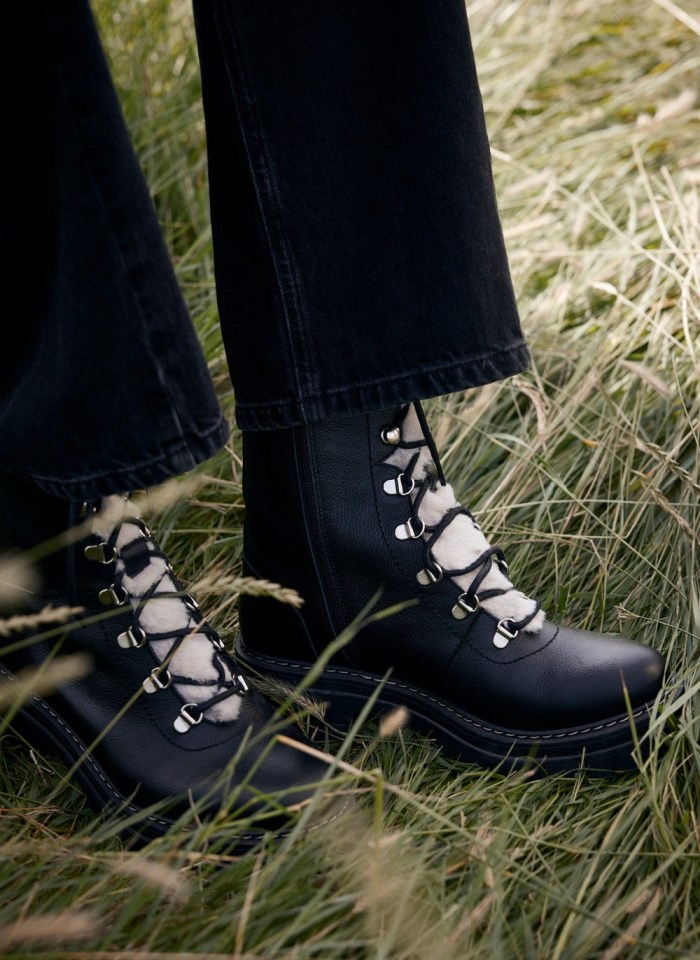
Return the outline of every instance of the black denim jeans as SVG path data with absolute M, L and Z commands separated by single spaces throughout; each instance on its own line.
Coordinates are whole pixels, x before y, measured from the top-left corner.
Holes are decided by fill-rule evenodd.
M 528 354 L 516 312 L 494 193 L 481 101 L 462 0 L 194 0 L 207 127 L 218 301 L 241 429 L 269 429 L 332 418 L 463 389 L 512 375 L 527 366 Z M 83 498 L 150 485 L 189 468 L 217 451 L 227 435 L 203 358 L 176 284 L 146 186 L 133 153 L 86 0 L 63 3 L 10 1 L 2 11 L 5 64 L 14 96 L 9 121 L 18 150 L 5 221 L 16 259 L 6 264 L 9 306 L 0 369 L 0 464 L 58 494 Z M 16 282 L 22 275 L 33 278 L 29 288 Z

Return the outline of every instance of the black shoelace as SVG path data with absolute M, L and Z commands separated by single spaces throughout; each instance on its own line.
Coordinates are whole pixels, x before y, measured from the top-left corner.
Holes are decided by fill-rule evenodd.
M 229 660 L 223 642 L 216 631 L 203 619 L 197 603 L 186 591 L 175 575 L 167 557 L 153 542 L 149 529 L 140 518 L 125 517 L 116 523 L 107 540 L 98 546 L 86 549 L 86 557 L 106 563 L 115 563 L 116 569 L 113 584 L 99 595 L 103 603 L 119 606 L 129 601 L 131 595 L 124 584 L 125 578 L 133 579 L 143 572 L 155 560 L 163 561 L 163 569 L 132 607 L 133 613 L 130 628 L 118 637 L 118 642 L 123 648 L 142 647 L 148 642 L 173 641 L 166 656 L 144 681 L 144 688 L 150 693 L 176 685 L 202 687 L 210 687 L 215 691 L 210 697 L 198 703 L 185 703 L 175 723 L 176 729 L 183 732 L 200 722 L 207 710 L 235 695 L 243 694 L 249 689 L 245 679 L 233 672 L 234 663 Z M 183 644 L 194 635 L 207 637 L 211 645 L 211 662 L 216 675 L 209 679 L 190 677 L 172 673 L 168 667 Z M 188 623 L 182 627 L 172 627 L 161 632 L 147 632 L 141 621 L 141 613 L 152 599 L 180 601 L 188 613 Z M 120 532 L 125 525 L 133 525 L 141 534 L 117 549 L 117 543 Z M 166 576 L 172 580 L 176 590 L 159 590 Z
M 512 585 L 504 588 L 497 587 L 481 590 L 481 586 L 495 564 L 505 577 L 509 572 L 504 552 L 498 547 L 490 546 L 468 565 L 456 568 L 445 568 L 435 560 L 434 548 L 438 540 L 458 516 L 466 516 L 478 530 L 482 529 L 467 508 L 457 505 L 447 510 L 436 525 L 427 525 L 419 516 L 421 504 L 427 493 L 447 484 L 435 443 L 420 402 L 413 403 L 424 438 L 413 442 L 403 439 L 401 427 L 411 406 L 403 409 L 397 421 L 383 431 L 382 439 L 396 448 L 416 451 L 395 481 L 395 492 L 407 496 L 417 491 L 411 502 L 409 519 L 404 526 L 403 539 L 423 539 L 423 568 L 417 576 L 419 583 L 427 586 L 446 577 L 453 578 L 472 573 L 476 574 L 467 590 L 459 595 L 452 614 L 458 619 L 476 611 L 484 600 L 505 595 L 515 589 Z M 518 621 L 507 617 L 499 622 L 499 630 L 506 639 L 511 639 L 535 618 L 541 607 L 539 600 L 533 600 L 534 610 Z M 434 470 L 427 470 L 421 479 L 413 476 L 424 447 L 429 450 Z

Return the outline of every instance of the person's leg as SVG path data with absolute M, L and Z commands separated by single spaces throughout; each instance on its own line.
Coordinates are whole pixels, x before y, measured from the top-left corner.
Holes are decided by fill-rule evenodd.
M 494 194 L 489 149 L 463 2 L 376 3 L 366 0 L 357 3 L 268 0 L 195 0 L 209 152 L 211 200 L 221 324 L 236 392 L 237 421 L 242 429 L 267 429 L 325 420 L 462 389 L 512 375 L 527 366 L 529 357 L 517 315 Z
M 408 705 L 414 719 L 467 759 L 526 762 L 535 753 L 547 769 L 571 769 L 584 755 L 589 766 L 605 770 L 630 766 L 633 741 L 628 704 L 639 736 L 661 683 L 664 661 L 649 648 L 623 639 L 561 628 L 548 622 L 536 602 L 512 587 L 502 553 L 490 545 L 445 482 L 418 400 L 505 377 L 522 369 L 529 359 L 518 321 L 495 202 L 481 102 L 462 0 L 395 4 L 259 0 L 195 0 L 208 136 L 218 299 L 244 440 L 245 562 L 250 573 L 295 587 L 306 601 L 300 610 L 285 610 L 262 598 L 242 598 L 240 654 L 250 665 L 294 685 L 317 656 L 382 591 L 378 606 L 404 609 L 365 626 L 324 671 L 313 689 L 337 711 L 355 715 L 387 674 L 378 705 Z
M 225 443 L 226 428 L 197 338 L 180 294 L 144 178 L 136 161 L 86 0 L 65 7 L 47 2 L 29 6 L 14 0 L 2 10 L 3 63 L 8 88 L 17 92 L 8 99 L 8 126 L 13 132 L 12 188 L 7 188 L 3 218 L 8 240 L 2 264 L 5 321 L 11 329 L 0 357 L 0 466 L 36 482 L 53 493 L 78 499 L 149 486 L 186 470 L 214 454 Z
M 223 805 L 263 819 L 258 826 L 230 838 L 243 846 L 258 841 L 262 827 L 276 829 L 285 819 L 281 810 L 310 796 L 310 785 L 321 779 L 327 767 L 272 739 L 275 709 L 248 685 L 217 634 L 204 620 L 130 504 L 114 494 L 150 485 L 179 473 L 217 452 L 227 433 L 202 353 L 178 290 L 148 191 L 132 150 L 87 3 L 25 5 L 18 0 L 3 8 L 4 65 L 12 67 L 12 128 L 18 156 L 15 190 L 9 192 L 9 230 L 16 264 L 3 285 L 17 304 L 6 314 L 14 330 L 0 358 L 0 564 L 4 550 L 27 552 L 42 580 L 38 586 L 20 594 L 19 610 L 36 616 L 33 630 L 2 643 L 0 673 L 6 682 L 49 664 L 57 654 L 79 654 L 87 663 L 86 673 L 48 696 L 31 696 L 18 684 L 18 710 L 11 723 L 34 744 L 51 749 L 72 768 L 97 809 L 119 810 L 139 833 L 156 836 L 196 803 L 201 814 L 215 812 Z M 276 810 L 259 803 L 259 795 L 280 793 Z M 52 618 L 46 605 L 68 608 L 74 616 Z M 36 280 L 28 289 L 17 280 L 29 274 Z M 168 809 L 149 811 L 159 801 Z

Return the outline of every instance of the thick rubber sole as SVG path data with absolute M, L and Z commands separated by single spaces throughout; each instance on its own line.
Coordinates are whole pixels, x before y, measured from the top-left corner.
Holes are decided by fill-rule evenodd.
M 372 718 L 401 706 L 409 711 L 408 726 L 435 738 L 446 753 L 458 759 L 501 771 L 530 770 L 535 774 L 573 773 L 582 768 L 592 775 L 604 776 L 638 769 L 638 763 L 649 753 L 644 737 L 648 729 L 652 703 L 645 704 L 629 712 L 580 726 L 540 731 L 521 731 L 495 725 L 470 714 L 460 707 L 398 680 L 335 666 L 326 668 L 313 684 L 304 688 L 304 692 L 327 704 L 324 717 L 331 726 L 346 731 L 374 696 Z M 275 678 L 287 687 L 296 688 L 308 673 L 311 664 L 261 655 L 249 650 L 240 634 L 235 641 L 236 658 L 252 672 Z
M 72 779 L 82 789 L 95 813 L 104 814 L 116 824 L 122 838 L 135 848 L 163 836 L 172 829 L 181 829 L 176 820 L 133 803 L 118 790 L 106 772 L 71 728 L 44 699 L 32 697 L 16 712 L 6 730 L 15 734 L 40 752 L 57 759 L 73 770 Z M 269 830 L 232 832 L 226 842 L 227 851 L 231 853 L 244 853 L 272 835 L 279 840 L 288 835 L 289 830 Z M 15 678 L 4 668 L 0 666 L 0 676 L 10 680 Z

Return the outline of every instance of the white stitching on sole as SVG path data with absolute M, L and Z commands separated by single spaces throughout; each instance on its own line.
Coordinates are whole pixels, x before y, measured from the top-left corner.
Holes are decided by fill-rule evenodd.
M 127 801 L 106 778 L 92 756 L 86 752 L 85 747 L 66 723 L 45 701 L 37 697 L 31 697 L 32 701 L 48 712 L 59 723 L 78 746 L 81 753 L 120 805 L 137 814 L 143 814 L 142 809 Z M 318 822 L 305 829 L 304 833 L 310 832 L 335 821 L 347 806 L 347 801 L 334 815 Z M 258 840 L 274 831 L 261 831 L 257 833 L 235 834 L 231 836 L 231 840 Z M 175 821 L 168 821 L 149 815 L 145 815 L 144 819 L 168 828 L 174 826 Z M 20 686 L 18 679 L 0 665 L 0 672 L 8 679 Z M 291 831 L 287 830 L 274 834 L 277 838 L 282 839 L 290 835 Z
M 443 708 L 456 716 L 465 723 L 491 733 L 517 741 L 538 743 L 544 740 L 566 739 L 588 733 L 593 733 L 615 727 L 629 724 L 630 717 L 625 715 L 610 721 L 553 734 L 523 735 L 492 727 L 475 720 L 446 703 L 413 686 L 389 678 L 385 680 L 380 677 L 328 666 L 322 672 L 319 679 L 329 673 L 370 681 L 376 683 L 382 682 L 388 686 L 392 686 L 409 691 Z M 305 673 L 311 665 L 305 665 L 298 662 L 281 660 L 250 653 L 244 644 L 245 656 L 252 661 L 300 669 Z M 649 710 L 644 706 L 632 712 L 631 717 L 635 719 L 640 718 Z

